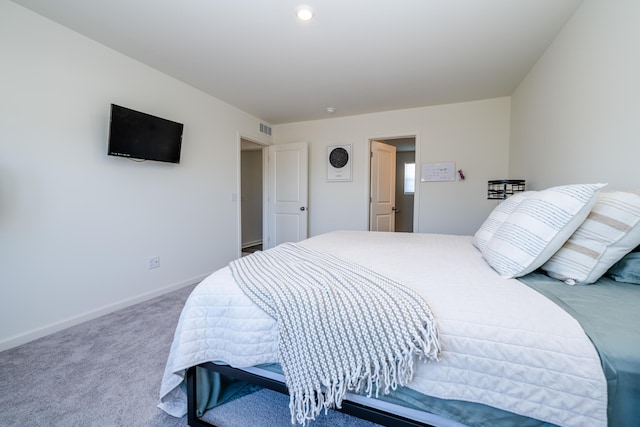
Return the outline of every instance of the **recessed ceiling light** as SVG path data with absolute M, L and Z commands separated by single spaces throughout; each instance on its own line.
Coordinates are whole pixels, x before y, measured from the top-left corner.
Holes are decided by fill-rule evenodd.
M 313 16 L 313 12 L 310 7 L 306 6 L 302 6 L 297 9 L 296 15 L 299 19 L 303 21 L 307 21 L 311 20 Z
M 327 114 L 334 114 L 336 110 L 335 107 L 327 107 L 326 110 Z

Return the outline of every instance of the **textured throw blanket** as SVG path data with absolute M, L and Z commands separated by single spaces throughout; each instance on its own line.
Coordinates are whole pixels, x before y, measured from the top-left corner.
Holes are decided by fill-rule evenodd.
M 438 336 L 431 310 L 424 300 L 403 285 L 356 264 L 291 243 L 286 243 L 267 251 L 255 253 L 232 262 L 230 268 L 235 279 L 244 292 L 259 306 L 278 321 L 280 361 L 289 391 L 292 420 L 304 425 L 325 409 L 335 406 L 340 408 L 346 391 L 364 392 L 369 396 L 381 392 L 385 394 L 398 387 L 405 385 L 413 378 L 414 359 L 438 360 L 440 352 Z

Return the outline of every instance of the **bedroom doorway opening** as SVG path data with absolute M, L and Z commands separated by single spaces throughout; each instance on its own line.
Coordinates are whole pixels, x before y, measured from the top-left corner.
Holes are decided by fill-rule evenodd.
M 239 245 L 239 256 L 244 256 L 259 250 L 265 250 L 284 242 L 295 242 L 306 239 L 308 235 L 308 143 L 304 142 L 273 145 L 239 135 L 238 193 L 232 195 L 232 201 L 237 199 L 239 227 L 238 235 Z
M 406 137 L 375 138 L 369 140 L 370 150 L 369 199 L 369 231 L 377 231 L 412 232 L 416 231 L 415 223 L 416 191 L 416 166 L 416 137 L 411 135 Z
M 241 252 L 242 256 L 262 249 L 263 241 L 264 217 L 263 209 L 264 203 L 264 169 L 263 150 L 265 146 L 241 137 L 240 142 L 240 194 L 238 200 L 240 204 L 240 218 Z

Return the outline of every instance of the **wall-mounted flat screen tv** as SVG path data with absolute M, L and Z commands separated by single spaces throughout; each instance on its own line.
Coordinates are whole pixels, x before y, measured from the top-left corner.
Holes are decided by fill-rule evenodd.
M 145 160 L 151 160 L 174 163 L 180 163 L 183 128 L 183 124 L 113 104 L 111 104 L 111 113 L 108 149 L 108 155 Z

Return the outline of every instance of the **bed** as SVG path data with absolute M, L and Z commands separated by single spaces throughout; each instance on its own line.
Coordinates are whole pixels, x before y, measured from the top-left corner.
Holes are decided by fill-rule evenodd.
M 518 278 L 508 278 L 487 261 L 486 251 L 479 250 L 481 231 L 497 233 L 501 226 L 495 224 L 500 208 L 475 236 L 339 231 L 313 237 L 297 244 L 303 248 L 332 255 L 372 270 L 414 290 L 428 302 L 437 324 L 441 348 L 440 361 L 417 364 L 411 382 L 388 395 L 380 395 L 377 399 L 350 393 L 342 403 L 357 415 L 395 425 L 394 417 L 408 421 L 408 425 L 460 426 L 502 425 L 623 426 L 640 424 L 640 336 L 635 329 L 639 319 L 640 287 L 603 277 L 589 286 L 567 286 L 568 280 L 553 278 L 537 267 Z M 178 324 L 162 382 L 160 408 L 175 416 L 198 411 L 198 403 L 187 400 L 186 379 L 189 371 L 189 391 L 195 395 L 196 366 L 213 369 L 236 378 L 256 380 L 262 385 L 286 392 L 279 366 L 278 323 L 247 296 L 234 279 L 230 268 L 226 267 L 214 273 L 197 286 L 187 301 Z M 597 201 L 593 200 L 579 209 L 587 211 L 560 243 L 564 243 L 586 219 Z M 514 212 L 509 212 L 498 222 L 503 223 Z M 190 423 L 201 425 L 190 413 Z M 589 198 L 597 198 L 599 187 Z

